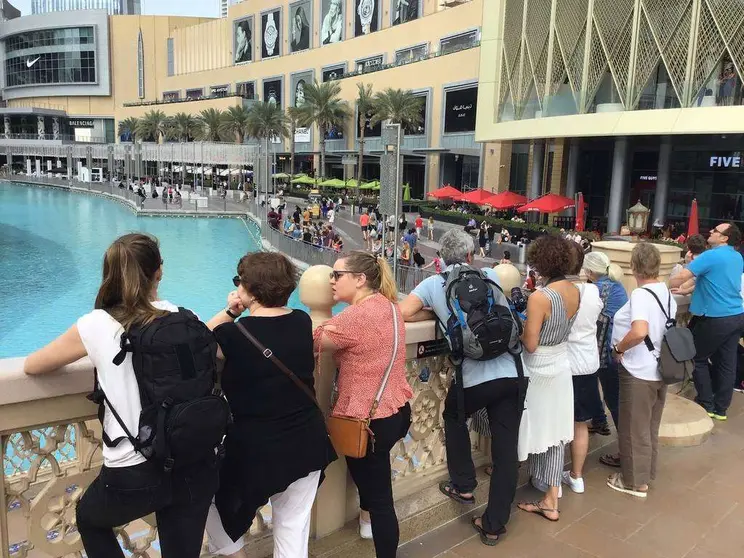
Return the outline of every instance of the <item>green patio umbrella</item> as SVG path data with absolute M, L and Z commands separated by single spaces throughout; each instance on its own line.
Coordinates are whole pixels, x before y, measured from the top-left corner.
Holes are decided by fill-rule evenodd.
M 291 183 L 296 184 L 302 184 L 317 185 L 318 183 L 317 179 L 314 179 L 307 176 L 301 176 L 298 178 L 294 178 L 296 179 L 291 180 Z
M 352 178 L 346 181 L 346 187 L 351 188 L 355 188 L 359 187 L 359 188 L 363 189 L 364 184 L 363 183 L 360 187 L 357 180 Z
M 411 200 L 410 188 L 410 184 L 404 184 L 403 187 L 403 201 L 407 201 Z
M 281 172 L 283 173 L 278 173 L 272 174 L 272 178 L 285 180 L 290 178 L 292 177 L 288 174 L 286 173 Z
M 344 181 L 336 178 L 332 178 L 319 183 L 320 186 L 334 188 L 343 188 L 347 187 Z
M 362 183 L 359 187 L 360 190 L 372 190 L 374 187 L 376 183 L 377 182 L 370 182 L 366 183 Z

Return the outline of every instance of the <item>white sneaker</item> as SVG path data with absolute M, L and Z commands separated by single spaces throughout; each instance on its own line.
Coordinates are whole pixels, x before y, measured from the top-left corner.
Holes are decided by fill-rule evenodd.
M 569 471 L 563 471 L 562 477 L 563 483 L 567 484 L 571 490 L 575 493 L 581 494 L 585 492 L 585 487 L 583 477 L 576 479 L 572 477 Z
M 533 477 L 531 480 L 531 485 L 538 490 L 543 493 L 547 492 L 550 487 L 548 484 Z M 560 486 L 558 493 L 558 498 L 562 498 L 562 486 Z
M 373 539 L 373 536 L 371 522 L 367 522 L 361 519 L 361 516 L 359 522 L 359 534 L 362 539 L 371 540 Z

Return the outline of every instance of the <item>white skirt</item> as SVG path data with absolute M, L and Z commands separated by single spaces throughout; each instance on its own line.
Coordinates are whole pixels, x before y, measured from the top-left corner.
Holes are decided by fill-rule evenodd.
M 574 428 L 573 386 L 567 351 L 567 342 L 556 346 L 539 346 L 534 353 L 523 352 L 523 359 L 526 370 L 529 374 L 529 383 L 526 395 L 525 407 L 520 424 L 518 451 L 519 461 L 525 461 L 529 454 L 541 454 L 554 446 L 572 441 Z

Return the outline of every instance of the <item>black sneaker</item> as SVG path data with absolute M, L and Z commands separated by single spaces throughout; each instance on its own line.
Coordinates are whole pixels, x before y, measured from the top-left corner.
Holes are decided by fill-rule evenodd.
M 607 422 L 597 424 L 593 423 L 589 425 L 589 434 L 598 434 L 603 436 L 607 436 L 611 435 L 611 431 Z

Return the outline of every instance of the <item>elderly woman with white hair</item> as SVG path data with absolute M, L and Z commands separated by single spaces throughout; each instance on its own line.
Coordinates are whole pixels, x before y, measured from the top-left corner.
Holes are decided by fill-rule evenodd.
M 609 410 L 616 428 L 619 422 L 618 408 L 619 386 L 617 363 L 613 362 L 610 356 L 611 349 L 610 342 L 612 335 L 614 315 L 629 299 L 622 283 L 623 273 L 621 268 L 616 264 L 612 264 L 608 256 L 601 252 L 591 252 L 585 255 L 583 267 L 589 282 L 595 284 L 598 288 L 603 305 L 603 309 L 598 320 L 598 330 L 597 339 L 599 351 L 600 365 L 598 372 L 598 377 L 601 384 L 605 404 Z M 588 432 L 606 436 L 611 434 L 606 414 L 603 409 L 593 419 Z M 619 454 L 608 454 L 600 457 L 600 461 L 607 466 L 620 467 Z M 599 386 L 595 384 L 596 396 L 599 397 Z

